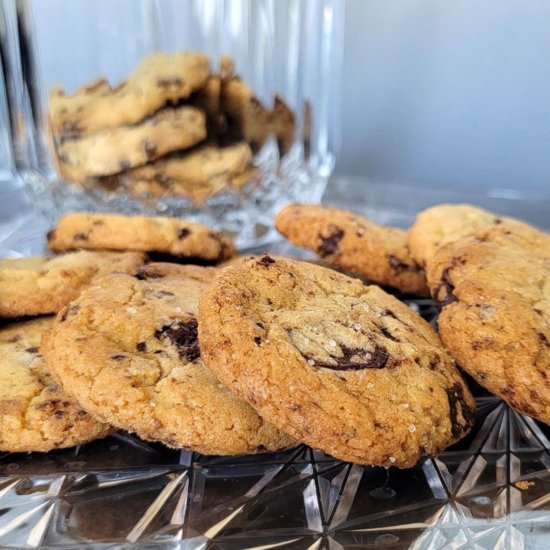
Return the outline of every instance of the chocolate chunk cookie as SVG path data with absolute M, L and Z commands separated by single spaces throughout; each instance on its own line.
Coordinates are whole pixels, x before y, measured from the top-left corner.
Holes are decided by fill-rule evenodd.
M 218 233 L 203 225 L 189 222 L 177 218 L 130 216 L 112 214 L 72 213 L 60 219 L 56 228 L 48 233 L 48 246 L 53 251 L 62 251 L 80 249 L 132 250 L 173 255 L 178 257 L 199 259 L 207 261 L 221 261 L 232 256 L 235 249 L 230 238 Z
M 187 153 L 180 153 L 163 158 L 145 166 L 130 170 L 118 176 L 122 184 L 130 190 L 145 184 L 152 195 L 162 195 L 168 192 L 189 196 L 200 205 L 206 198 L 233 186 L 233 179 L 247 170 L 252 159 L 252 153 L 249 147 L 244 141 L 230 146 L 221 148 L 213 146 L 201 146 Z
M 167 107 L 155 113 L 148 118 L 133 126 L 125 126 L 104 131 L 97 134 L 75 139 L 63 139 L 57 149 L 57 164 L 61 173 L 60 175 L 70 181 L 81 182 L 91 177 L 115 174 L 146 163 L 173 151 L 189 148 L 206 138 L 206 126 L 205 115 L 198 109 L 188 106 L 175 107 Z
M 39 451 L 46 452 L 53 449 L 73 446 L 108 435 L 113 429 L 108 425 L 99 422 L 83 411 L 79 405 L 55 382 L 40 355 L 39 348 L 43 332 L 53 324 L 53 318 L 42 318 L 36 320 L 0 326 L 0 370 L 2 382 L 0 386 L 0 450 L 15 452 Z
M 462 238 L 439 248 L 429 264 L 428 280 L 431 291 L 441 310 L 438 323 L 442 341 L 461 366 L 483 386 L 503 399 L 515 409 L 550 424 L 550 236 L 527 226 L 504 223 Z
M 132 272 L 144 263 L 146 257 L 143 253 L 135 252 L 118 253 L 114 252 L 92 252 L 82 251 L 54 257 L 34 257 L 14 259 L 0 259 L 0 317 L 17 317 L 56 313 L 64 306 L 77 297 L 81 290 L 96 278 L 114 271 L 123 272 Z
M 145 439 L 162 442 L 173 448 L 183 447 L 204 453 L 224 455 L 270 451 L 293 445 L 293 440 L 266 422 L 249 406 L 235 397 L 219 383 L 201 362 L 201 352 L 197 339 L 197 309 L 199 296 L 213 278 L 213 268 L 167 264 L 151 264 L 137 271 L 135 276 L 119 274 L 107 276 L 85 291 L 78 300 L 58 316 L 55 326 L 44 338 L 43 349 L 45 359 L 61 380 L 65 388 L 73 394 L 87 411 Z
M 500 224 L 504 221 L 508 223 L 522 223 L 513 219 L 498 215 L 469 204 L 441 204 L 428 208 L 418 214 L 415 222 L 408 231 L 408 245 L 412 256 L 420 265 L 425 266 L 430 262 L 439 246 L 456 240 L 468 234 Z
M 409 255 L 406 240 L 406 232 L 396 228 L 380 226 L 363 217 L 348 211 L 318 205 L 294 204 L 283 209 L 277 214 L 275 223 L 278 230 L 295 245 L 310 249 L 330 263 L 366 277 L 373 282 L 394 287 L 404 292 L 422 295 L 427 294 L 424 272 Z
M 407 467 L 414 465 L 422 454 L 436 455 L 469 431 L 473 422 L 474 400 L 432 328 L 404 304 L 375 286 L 365 286 L 359 281 L 327 269 L 302 262 L 266 256 L 242 261 L 220 270 L 213 284 L 199 299 L 199 341 L 204 362 L 224 384 L 249 403 L 265 418 L 294 437 L 344 460 L 375 465 Z
M 169 103 L 173 104 L 185 98 L 205 84 L 210 72 L 208 57 L 200 53 L 180 52 L 175 54 L 156 53 L 144 59 L 128 80 L 112 89 L 106 79 L 100 79 L 85 86 L 70 97 L 59 87 L 55 87 L 50 94 L 49 105 L 49 116 L 54 136 L 75 137 L 87 136 L 106 130 L 136 124 Z

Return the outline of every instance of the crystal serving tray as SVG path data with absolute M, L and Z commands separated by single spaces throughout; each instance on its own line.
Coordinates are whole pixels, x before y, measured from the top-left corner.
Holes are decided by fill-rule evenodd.
M 478 404 L 476 427 L 467 438 L 435 458 L 425 458 L 410 470 L 375 468 L 345 463 L 305 446 L 269 455 L 233 457 L 209 457 L 145 442 L 124 432 L 71 449 L 43 454 L 0 454 L 0 546 L 4 548 L 40 548 L 260 549 L 276 548 L 341 550 L 349 548 L 436 549 L 550 549 L 550 428 L 516 412 L 469 380 Z M 351 205 L 380 221 L 402 225 L 409 223 L 415 210 L 453 197 L 440 198 L 427 191 L 394 185 L 358 187 L 359 183 L 347 180 L 333 183 L 327 203 Z M 25 211 L 19 190 L 3 191 L 0 187 L 0 257 L 41 253 L 47 221 Z M 521 215 L 536 222 L 537 213 L 548 212 L 548 202 L 502 196 L 485 195 L 476 201 L 501 212 Z M 432 323 L 438 314 L 431 300 L 402 298 Z M 275 243 L 270 250 L 280 253 L 299 252 L 284 243 Z M 392 207 L 391 198 L 400 197 L 409 210 Z

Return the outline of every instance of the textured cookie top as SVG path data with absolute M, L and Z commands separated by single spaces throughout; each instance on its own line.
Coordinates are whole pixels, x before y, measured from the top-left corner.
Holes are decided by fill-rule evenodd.
M 417 214 L 415 222 L 408 231 L 408 243 L 411 254 L 419 264 L 425 266 L 433 257 L 438 247 L 458 239 L 465 235 L 497 225 L 503 222 L 515 222 L 511 218 L 507 218 L 468 204 L 440 204 L 429 208 Z
M 319 205 L 295 204 L 282 209 L 276 216 L 276 228 L 294 244 L 310 249 L 332 264 L 366 277 L 374 282 L 394 287 L 404 292 L 423 295 L 427 294 L 424 272 L 412 259 L 407 248 L 406 232 L 396 228 L 380 226 L 363 217 L 348 211 Z
M 0 374 L 2 381 L 0 388 L 0 450 L 13 452 L 44 451 L 81 444 L 96 438 L 108 435 L 112 430 L 110 426 L 100 423 L 84 412 L 80 406 L 64 392 L 51 376 L 39 353 L 39 348 L 43 332 L 51 326 L 54 318 L 42 318 L 37 320 L 0 326 Z
M 62 251 L 80 249 L 133 250 L 162 253 L 189 258 L 196 258 L 209 261 L 221 261 L 235 254 L 232 240 L 206 226 L 175 218 L 159 217 L 130 216 L 111 214 L 74 213 L 61 218 L 56 228 L 48 233 L 48 246 L 53 251 Z
M 290 438 L 263 420 L 252 408 L 225 389 L 202 364 L 198 342 L 196 313 L 199 295 L 209 284 L 213 275 L 213 268 L 167 264 L 152 264 L 139 270 L 135 276 L 118 274 L 105 277 L 88 289 L 65 311 L 61 312 L 53 329 L 45 336 L 43 346 L 44 356 L 64 385 L 89 412 L 145 439 L 161 441 L 172 448 L 186 447 L 207 454 L 240 454 L 279 449 L 294 444 Z
M 203 54 L 187 52 L 181 52 L 174 54 L 156 53 L 142 60 L 140 64 L 128 80 L 112 89 L 105 79 L 100 79 L 85 86 L 72 95 L 68 95 L 59 87 L 53 88 L 49 101 L 49 114 L 54 134 L 66 136 L 81 136 L 93 134 L 103 130 L 134 124 L 156 111 L 167 103 L 174 103 L 190 94 L 204 85 L 210 72 L 209 59 Z
M 64 306 L 77 297 L 82 288 L 87 285 L 95 278 L 114 271 L 125 272 L 132 272 L 144 263 L 146 257 L 143 253 L 137 252 L 118 253 L 114 252 L 94 252 L 82 251 L 53 257 L 35 257 L 0 260 L 0 317 L 17 317 L 56 313 Z
M 504 223 L 495 227 L 475 233 L 439 248 L 430 264 L 428 279 L 432 293 L 441 310 L 438 323 L 443 342 L 460 364 L 482 385 L 505 400 L 513 407 L 550 424 L 550 280 L 550 235 L 522 225 Z
M 241 262 L 220 270 L 212 286 L 201 295 L 199 311 L 199 338 L 203 360 L 220 380 L 255 407 L 264 417 L 293 436 L 344 460 L 377 465 L 409 467 L 415 463 L 423 452 L 435 455 L 467 433 L 473 420 L 474 401 L 453 363 L 430 326 L 405 305 L 375 286 L 370 286 L 330 270 L 302 262 L 266 256 Z

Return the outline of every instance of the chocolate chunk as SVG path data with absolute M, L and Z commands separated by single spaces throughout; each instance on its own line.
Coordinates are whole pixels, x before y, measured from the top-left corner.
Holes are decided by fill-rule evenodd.
M 397 320 L 398 319 L 394 312 L 391 310 L 387 308 L 382 311 L 382 315 L 385 316 L 391 317 Z
M 348 348 L 342 345 L 340 347 L 342 353 L 342 357 L 331 357 L 336 364 L 328 363 L 319 361 L 312 357 L 302 354 L 306 360 L 315 362 L 313 366 L 326 368 L 334 370 L 362 370 L 368 368 L 373 368 L 377 369 L 385 367 L 389 356 L 386 349 L 378 344 L 374 344 L 374 351 L 357 348 Z M 350 360 L 354 357 L 359 358 L 360 362 Z
M 29 347 L 31 348 L 27 348 L 25 351 L 29 353 L 36 354 L 39 350 L 39 348 L 37 347 Z
M 319 237 L 321 243 L 317 249 L 318 254 L 323 258 L 333 254 L 337 252 L 339 244 L 345 233 L 344 230 L 331 225 L 329 235 L 325 237 L 320 232 Z
M 183 239 L 187 237 L 191 232 L 188 228 L 182 228 L 178 233 L 178 239 Z
M 275 263 L 275 260 L 268 255 L 266 253 L 262 258 L 257 261 L 257 264 L 262 266 L 267 267 L 271 264 Z
M 183 321 L 177 321 L 169 325 L 165 325 L 154 333 L 155 337 L 159 340 L 167 339 L 176 347 L 181 358 L 191 362 L 196 361 L 200 356 L 200 351 L 198 343 L 197 334 L 198 324 L 196 319 L 191 319 L 185 322 Z
M 55 235 L 55 229 L 54 231 L 53 229 L 49 231 L 46 236 L 48 242 L 49 242 L 54 239 Z
M 74 240 L 77 241 L 88 241 L 89 239 L 88 235 L 87 235 L 83 233 L 78 233 L 74 235 Z
M 123 361 L 127 359 L 127 356 L 118 354 L 119 355 L 115 355 L 111 356 L 111 360 L 112 359 L 118 362 Z
M 434 299 L 439 310 L 440 311 L 446 306 L 454 302 L 458 301 L 457 297 L 453 294 L 454 286 L 450 279 L 449 272 L 449 268 L 447 268 L 442 271 L 440 284 L 436 288 L 434 294 Z M 441 295 L 442 291 L 444 293 L 442 297 Z
M 454 438 L 458 437 L 472 425 L 475 419 L 474 410 L 468 406 L 464 398 L 463 386 L 458 383 L 446 390 L 450 411 L 451 429 L 452 437 Z M 458 418 L 460 413 L 464 422 L 459 422 Z
M 254 336 L 254 341 L 256 345 L 260 345 L 261 343 L 261 338 L 260 336 L 256 336 L 255 338 Z
M 146 342 L 138 342 L 136 346 L 137 351 L 141 352 L 145 352 L 147 350 L 147 346 Z
M 156 155 L 157 150 L 157 146 L 153 143 L 148 140 L 150 139 L 145 139 L 144 142 L 143 147 L 145 152 L 148 159 L 153 159 Z
M 159 273 L 154 271 L 146 266 L 143 266 L 136 271 L 135 276 L 138 280 L 156 279 L 161 278 L 164 276 Z
M 183 84 L 184 83 L 182 79 L 177 77 L 175 77 L 171 78 L 157 79 L 157 83 L 158 87 L 163 88 L 167 88 L 171 87 L 182 86 Z
M 550 347 L 550 343 L 548 339 L 544 333 L 539 332 L 538 335 L 539 340 L 547 347 Z
M 256 325 L 263 330 L 264 328 L 264 324 L 260 322 L 256 322 Z
M 391 268 L 397 272 L 410 271 L 418 272 L 422 270 L 419 265 L 413 264 L 412 265 L 405 262 L 394 255 L 388 254 L 386 257 Z
M 380 330 L 381 333 L 387 338 L 395 342 L 399 342 L 399 340 L 388 331 L 385 327 L 381 327 Z

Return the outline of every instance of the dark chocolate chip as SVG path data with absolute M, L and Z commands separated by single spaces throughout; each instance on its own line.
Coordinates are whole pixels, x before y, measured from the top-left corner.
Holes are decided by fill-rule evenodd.
M 326 257 L 331 255 L 337 252 L 340 242 L 344 236 L 345 233 L 344 230 L 334 226 L 330 226 L 330 233 L 327 237 L 320 233 L 319 235 L 319 239 L 321 242 L 317 249 L 318 254 L 322 257 Z
M 146 266 L 143 266 L 136 271 L 135 276 L 138 280 L 156 279 L 161 278 L 164 276 L 160 274 L 159 273 L 154 271 Z
M 461 384 L 457 383 L 450 388 L 446 390 L 450 410 L 451 432 L 453 438 L 457 438 L 463 433 L 474 423 L 475 417 L 474 410 L 469 407 L 466 402 L 464 396 L 463 388 Z M 460 423 L 458 419 L 459 412 L 464 420 L 464 421 Z
M 144 150 L 146 155 L 148 159 L 153 159 L 156 155 L 157 150 L 157 146 L 153 143 L 148 140 L 150 139 L 145 139 L 143 145 Z
M 167 339 L 177 348 L 180 357 L 190 362 L 196 361 L 200 356 L 200 352 L 197 333 L 198 325 L 197 320 L 192 318 L 187 321 L 177 321 L 169 325 L 165 325 L 160 329 L 155 331 L 155 337 L 160 340 Z
M 138 342 L 136 346 L 137 351 L 144 352 L 147 350 L 147 346 L 146 342 Z
M 392 334 L 384 327 L 381 327 L 380 330 L 381 333 L 387 338 L 395 342 L 399 342 L 400 340 L 398 339 Z
M 188 228 L 182 228 L 178 233 L 178 237 L 179 239 L 183 239 L 187 237 L 191 232 Z
M 314 360 L 314 367 L 321 367 L 336 370 L 362 370 L 368 368 L 373 368 L 377 369 L 385 367 L 389 356 L 387 350 L 382 346 L 374 343 L 374 351 L 356 348 L 348 348 L 341 345 L 342 357 L 330 356 L 336 364 L 319 361 L 312 357 L 303 355 L 307 361 Z M 352 361 L 352 357 L 357 357 L 361 361 Z
M 457 297 L 453 294 L 454 286 L 450 278 L 449 273 L 449 268 L 447 268 L 442 271 L 440 283 L 436 288 L 434 294 L 434 299 L 440 312 L 444 307 L 454 302 L 458 301 Z M 442 291 L 445 294 L 441 295 Z
M 382 315 L 385 316 L 391 317 L 395 319 L 398 319 L 393 311 L 387 308 L 382 311 Z
M 257 261 L 257 264 L 262 266 L 267 267 L 271 264 L 275 263 L 275 260 L 268 255 L 266 254 L 262 256 L 262 258 Z
M 54 414 L 55 418 L 59 419 L 62 418 L 62 417 L 64 413 L 63 411 L 58 410 L 54 412 Z
M 538 335 L 539 340 L 547 347 L 550 347 L 550 343 L 548 339 L 544 333 L 539 332 Z
M 78 233 L 74 235 L 74 240 L 77 241 L 88 241 L 89 239 L 88 235 L 87 235 L 83 233 Z
M 256 322 L 256 325 L 263 330 L 264 328 L 264 324 L 260 322 Z
M 388 254 L 386 257 L 391 268 L 396 272 L 411 271 L 417 272 L 421 271 L 421 267 L 415 264 L 410 264 L 405 262 L 394 255 Z
M 118 362 L 123 361 L 127 359 L 127 356 L 118 354 L 120 355 L 115 355 L 111 356 L 111 360 L 112 359 Z
M 254 336 L 254 341 L 256 345 L 260 345 L 261 343 L 261 338 L 260 336 L 256 336 L 255 338 Z
M 39 350 L 39 348 L 37 347 L 30 347 L 25 350 L 26 351 L 29 353 L 33 353 L 34 354 L 38 352 Z

